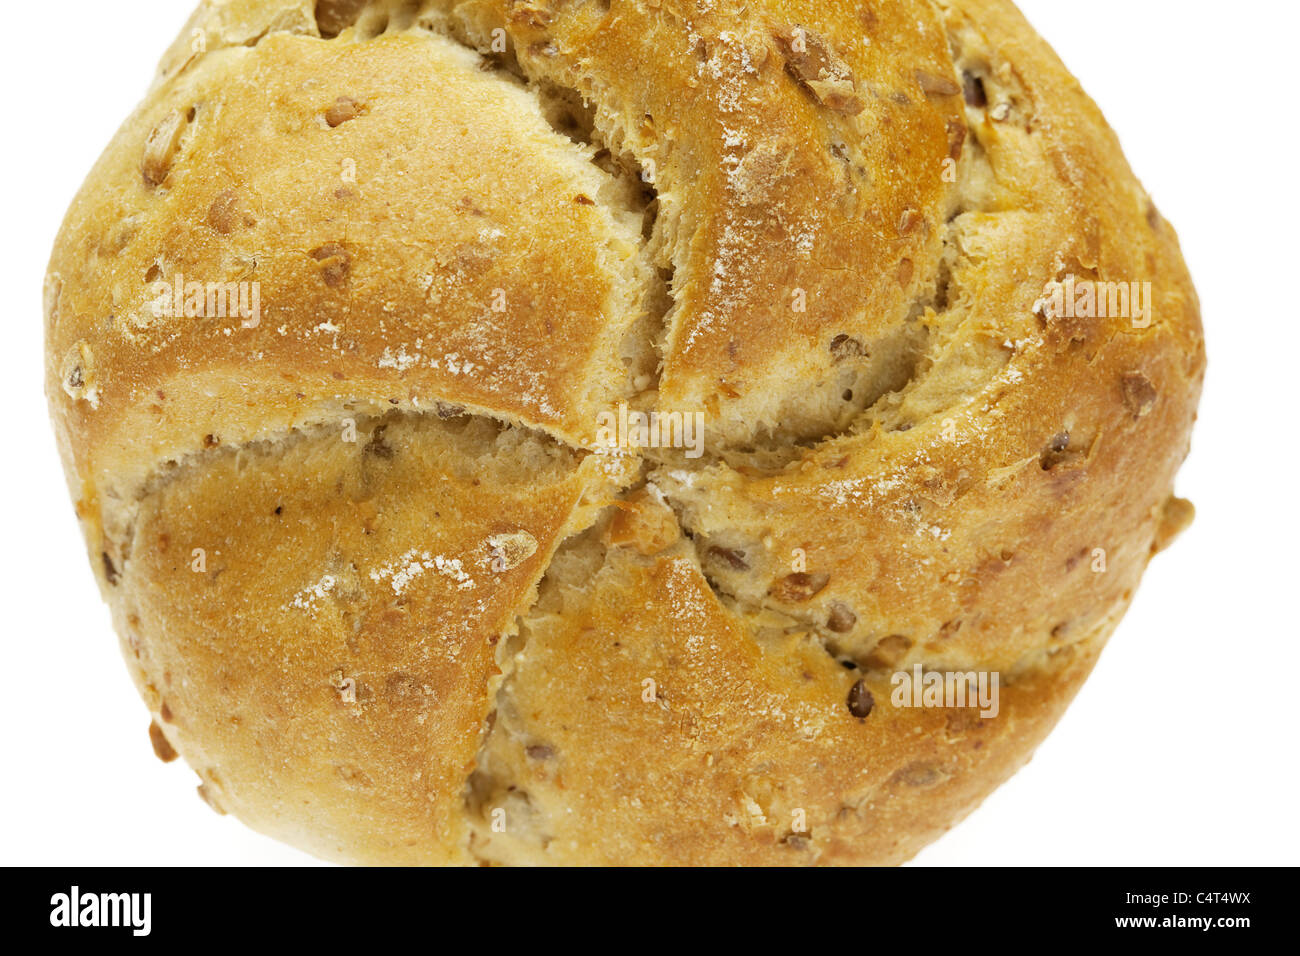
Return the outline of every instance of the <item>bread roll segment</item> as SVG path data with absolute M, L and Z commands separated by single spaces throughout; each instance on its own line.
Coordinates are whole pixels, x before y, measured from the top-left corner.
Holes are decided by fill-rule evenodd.
M 65 219 L 46 278 L 47 393 L 78 515 L 133 676 L 164 739 L 200 774 L 204 799 L 256 828 L 330 860 L 387 864 L 889 864 L 902 862 L 961 818 L 1030 757 L 1087 676 L 1154 554 L 1191 519 L 1172 486 L 1187 447 L 1206 364 L 1197 301 L 1173 232 L 1131 172 L 1101 114 L 1011 4 L 1002 0 L 762 0 L 206 0 L 163 59 L 156 83 L 97 164 Z M 891 679 L 911 668 L 998 674 L 999 712 L 895 705 Z M 601 415 L 627 409 L 703 416 L 704 457 L 676 448 L 602 448 Z

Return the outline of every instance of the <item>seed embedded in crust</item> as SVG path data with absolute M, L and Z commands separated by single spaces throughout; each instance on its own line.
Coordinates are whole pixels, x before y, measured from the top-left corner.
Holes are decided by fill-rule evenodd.
M 830 350 L 836 362 L 853 357 L 863 356 L 867 354 L 867 350 L 861 341 L 846 334 L 839 334 L 830 342 Z
M 534 536 L 526 531 L 521 530 L 515 532 L 492 535 L 488 539 L 489 552 L 493 561 L 494 569 L 500 571 L 511 570 L 517 567 L 537 552 L 538 543 Z
M 1040 466 L 1043 471 L 1051 471 L 1060 467 L 1077 468 L 1084 462 L 1084 454 L 1082 450 L 1071 448 L 1071 435 L 1067 432 L 1062 432 L 1053 437 L 1049 444 L 1040 455 Z
M 230 235 L 239 223 L 238 211 L 237 209 L 239 200 L 238 195 L 234 190 L 225 190 L 215 198 L 209 208 L 207 220 L 209 225 L 218 233 L 224 235 Z
M 351 255 L 340 243 L 327 243 L 312 250 L 310 254 L 321 266 L 321 275 L 327 286 L 336 288 L 345 284 L 350 274 Z
M 350 97 L 340 95 L 325 113 L 325 120 L 330 128 L 336 128 L 344 123 L 360 116 L 363 110 L 361 104 Z
M 172 167 L 182 134 L 187 124 L 186 116 L 174 108 L 154 128 L 146 141 L 141 167 L 142 175 L 147 186 L 154 188 L 162 184 L 166 179 Z
M 963 90 L 965 102 L 972 107 L 981 109 L 987 106 L 988 101 L 983 79 L 968 72 L 963 74 Z
M 874 700 L 873 696 L 866 686 L 864 680 L 858 680 L 850 689 L 847 700 L 848 709 L 853 716 L 859 719 L 864 719 L 869 716 L 874 706 Z
M 831 605 L 827 626 L 830 631 L 837 633 L 846 633 L 852 630 L 858 620 L 855 613 L 843 603 L 836 602 Z
M 949 77 L 935 75 L 923 70 L 917 70 L 915 76 L 922 89 L 927 95 L 946 96 L 954 96 L 962 92 L 962 87 L 957 84 L 955 80 Z
M 857 115 L 865 109 L 865 104 L 857 92 L 852 72 L 848 64 L 833 51 L 829 43 L 819 35 L 799 26 L 777 31 L 774 38 L 786 61 L 786 71 L 822 105 L 835 112 L 847 115 Z
M 878 642 L 865 661 L 867 667 L 875 669 L 882 669 L 895 667 L 905 656 L 913 645 L 912 640 L 902 635 L 888 635 Z
M 916 761 L 899 770 L 892 779 L 910 787 L 923 788 L 931 787 L 943 781 L 948 776 L 939 765 L 922 761 Z
M 325 39 L 333 39 L 345 30 L 354 25 L 369 0 L 317 0 L 315 7 L 315 17 L 321 37 Z
M 105 579 L 110 586 L 115 586 L 119 579 L 119 574 L 112 560 L 107 552 L 102 552 L 101 555 Z
M 954 117 L 948 120 L 946 125 L 949 141 L 949 157 L 954 160 L 960 159 L 968 133 L 968 127 L 964 120 Z
M 724 548 L 717 546 L 711 546 L 707 553 L 711 556 L 718 559 L 736 571 L 744 571 L 749 570 L 749 565 L 745 560 L 743 552 L 737 550 Z
M 900 263 L 897 274 L 897 278 L 900 286 L 907 287 L 911 282 L 914 275 L 914 264 L 911 259 L 903 258 Z
M 815 573 L 797 572 L 780 579 L 773 584 L 769 593 L 778 600 L 787 603 L 801 603 L 809 600 L 824 589 L 829 582 L 829 575 L 825 573 Z
M 178 755 L 165 736 L 157 721 L 150 723 L 149 735 L 153 751 L 159 760 L 165 763 L 169 763 L 177 759 Z
M 213 811 L 222 816 L 226 815 L 226 810 L 222 807 L 209 787 L 207 782 L 199 785 L 196 789 L 199 796 Z
M 363 448 L 363 454 L 384 460 L 392 460 L 396 454 L 393 447 L 387 443 L 386 438 L 387 425 L 379 425 L 372 432 L 368 442 Z
M 1156 402 L 1158 394 L 1151 382 L 1145 375 L 1138 371 L 1128 371 L 1122 377 L 1122 390 L 1124 403 L 1132 415 L 1134 419 L 1139 419 L 1150 413 Z
M 542 5 L 526 0 L 515 0 L 507 6 L 513 7 L 508 14 L 510 22 L 526 28 L 541 29 L 546 27 L 554 20 L 555 14 Z
M 1190 501 L 1171 495 L 1162 506 L 1160 521 L 1152 547 L 1153 553 L 1157 553 L 1169 547 L 1175 539 L 1193 523 L 1195 516 L 1195 508 Z

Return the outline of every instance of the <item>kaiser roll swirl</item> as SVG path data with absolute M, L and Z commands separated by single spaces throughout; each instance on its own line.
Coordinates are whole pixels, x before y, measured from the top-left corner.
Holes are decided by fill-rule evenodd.
M 1089 673 L 1152 557 L 1191 517 L 1172 484 L 1186 452 L 1206 363 L 1197 301 L 1173 231 L 1132 174 L 1099 110 L 1008 0 L 206 0 L 164 58 L 155 84 L 91 172 L 59 235 L 46 282 L 47 383 L 53 418 L 89 553 L 163 758 L 184 756 L 212 807 L 326 859 L 371 864 L 890 864 L 904 861 L 959 820 L 1030 757 Z

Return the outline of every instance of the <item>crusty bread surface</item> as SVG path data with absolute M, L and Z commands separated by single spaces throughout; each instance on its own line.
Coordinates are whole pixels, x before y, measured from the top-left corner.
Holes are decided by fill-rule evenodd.
M 161 756 L 183 755 L 212 807 L 326 859 L 365 864 L 895 864 L 949 829 L 1030 757 L 1086 678 L 1153 556 L 1191 519 L 1172 483 L 1186 452 L 1206 363 L 1197 301 L 1173 232 L 1133 174 L 1098 109 L 1008 0 L 205 0 L 163 60 L 154 86 L 103 155 L 66 216 L 46 277 L 47 392 L 78 518 Z M 921 672 L 997 674 L 999 708 L 898 706 L 895 675 Z M 602 417 L 654 412 L 703 423 L 698 447 L 606 447 Z

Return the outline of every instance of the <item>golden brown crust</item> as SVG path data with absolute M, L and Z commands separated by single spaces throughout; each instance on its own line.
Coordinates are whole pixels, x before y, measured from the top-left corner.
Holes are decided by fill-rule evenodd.
M 364 429 L 354 445 L 327 429 L 291 440 L 211 455 L 201 469 L 185 468 L 167 478 L 142 502 L 115 589 L 123 593 L 119 625 L 141 689 L 179 749 L 205 780 L 212 802 L 255 827 L 328 857 L 349 859 L 352 834 L 363 825 L 369 861 L 387 863 L 466 862 L 461 787 L 472 765 L 489 705 L 497 642 L 532 601 L 533 590 L 558 542 L 590 519 L 583 496 L 599 496 L 605 481 L 597 458 L 577 464 L 569 452 L 476 421 L 397 417 Z M 480 457 L 463 463 L 457 457 L 476 446 Z M 530 473 L 526 483 L 513 484 L 517 470 Z
M 156 718 L 155 748 L 175 748 L 202 775 L 205 798 L 258 828 L 331 859 L 385 863 L 897 863 L 952 825 L 1030 756 L 1087 675 L 1154 553 L 1191 518 L 1173 492 L 1205 370 L 1198 304 L 1173 234 L 1133 176 L 1098 110 L 1007 0 L 799 2 L 207 0 L 162 62 L 157 84 L 105 153 L 67 216 L 47 278 L 47 380 L 52 412 L 88 544 L 138 684 Z M 598 454 L 598 414 L 620 405 L 706 414 L 706 453 Z M 889 676 L 912 666 L 1002 675 L 999 715 L 892 706 Z M 154 310 L 176 279 L 258 295 L 256 315 Z M 1079 283 L 1137 283 L 1150 313 L 1082 316 L 1052 300 Z
M 275 32 L 254 46 L 212 52 L 155 92 L 128 122 L 90 179 L 106 188 L 85 191 L 73 206 L 50 267 L 61 287 L 49 337 L 51 382 L 79 400 L 55 408 L 84 473 L 102 488 L 140 480 L 157 462 L 203 447 L 204 438 L 237 445 L 274 429 L 336 417 L 339 404 L 365 414 L 390 407 L 429 408 L 443 398 L 581 441 L 598 411 L 627 392 L 617 350 L 640 305 L 634 259 L 641 222 L 628 223 L 606 205 L 581 202 L 609 187 L 606 177 L 545 124 L 527 91 L 479 69 L 476 55 L 438 36 L 391 35 L 372 43 L 336 44 Z M 260 316 L 236 315 L 229 295 L 224 315 L 157 315 L 155 282 L 174 287 L 178 279 L 187 284 L 258 282 Z M 346 96 L 364 116 L 330 126 L 331 111 Z
M 532 615 L 526 642 L 516 661 L 474 782 L 472 805 L 480 811 L 472 848 L 487 861 L 542 864 L 799 865 L 822 863 L 901 863 L 971 810 L 988 790 L 1017 769 L 1058 717 L 1093 664 L 1089 655 L 1007 687 L 996 719 L 981 719 L 977 708 L 947 710 L 893 708 L 887 676 L 845 671 L 810 634 L 796 632 L 757 641 L 743 621 L 721 608 L 687 548 L 646 560 L 625 549 L 613 552 L 590 590 Z M 875 702 L 865 720 L 856 718 L 844 702 L 862 679 Z M 505 807 L 511 824 L 504 834 L 493 833 L 491 810 Z

